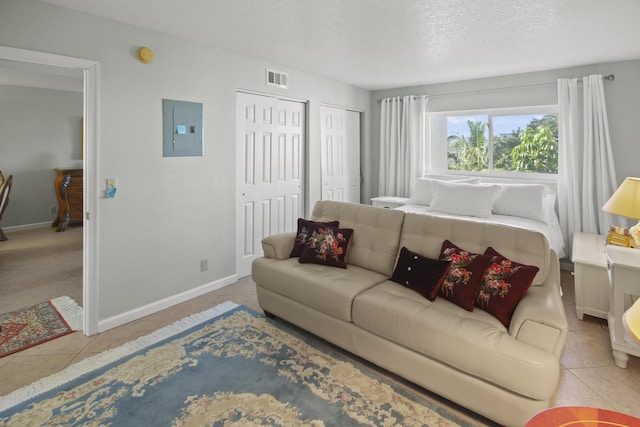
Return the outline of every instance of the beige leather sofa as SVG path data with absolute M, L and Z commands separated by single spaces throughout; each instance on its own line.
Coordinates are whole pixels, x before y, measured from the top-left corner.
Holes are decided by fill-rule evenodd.
M 346 255 L 347 269 L 300 263 L 297 258 L 289 258 L 296 233 L 277 234 L 263 239 L 264 257 L 255 260 L 251 269 L 261 308 L 419 385 L 503 425 L 522 426 L 533 414 L 548 407 L 559 380 L 559 360 L 567 332 L 567 322 L 561 297 L 559 264 L 557 257 L 542 234 L 528 230 L 452 218 L 441 218 L 369 206 L 327 201 L 315 204 L 311 219 L 318 221 L 338 220 L 341 228 L 355 229 Z M 540 267 L 533 283 L 515 311 L 508 329 L 494 317 L 479 308 L 469 312 L 440 297 L 431 302 L 414 291 L 389 280 L 392 275 L 399 251 L 403 246 L 431 258 L 437 258 L 445 238 L 468 251 L 482 253 L 489 245 L 511 260 Z

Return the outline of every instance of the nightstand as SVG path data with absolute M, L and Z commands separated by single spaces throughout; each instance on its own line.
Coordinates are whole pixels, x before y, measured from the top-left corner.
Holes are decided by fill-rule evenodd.
M 598 234 L 575 232 L 573 236 L 572 251 L 572 261 L 574 265 L 574 273 L 576 312 L 578 319 L 582 320 L 584 314 L 606 319 L 609 311 L 609 296 L 610 292 L 609 277 L 607 271 L 607 260 L 605 252 L 605 245 L 606 237 Z
M 631 304 L 631 295 L 640 296 L 640 249 L 607 245 L 606 253 L 609 264 L 609 272 L 611 287 L 610 308 L 608 316 L 608 323 L 615 364 L 621 368 L 626 368 L 629 354 L 640 357 L 640 345 L 631 338 L 625 330 L 621 320 L 624 312 Z
M 404 205 L 408 203 L 409 199 L 404 197 L 384 196 L 379 197 L 371 198 L 372 205 L 377 207 L 381 207 L 385 208 L 390 209 L 396 208 Z

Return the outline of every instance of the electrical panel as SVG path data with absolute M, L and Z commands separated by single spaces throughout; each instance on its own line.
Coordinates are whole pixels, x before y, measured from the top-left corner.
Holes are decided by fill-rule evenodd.
M 162 99 L 163 111 L 163 157 L 169 157 L 192 156 L 203 156 L 203 142 L 202 137 L 203 133 L 202 124 L 202 119 L 203 105 L 199 103 Z

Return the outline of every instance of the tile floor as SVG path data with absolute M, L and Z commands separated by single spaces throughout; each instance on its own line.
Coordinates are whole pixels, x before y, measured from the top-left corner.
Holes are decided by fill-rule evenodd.
M 613 364 L 607 326 L 604 320 L 585 315 L 582 321 L 578 320 L 575 313 L 573 278 L 570 272 L 562 271 L 562 277 L 565 305 L 570 329 L 561 361 L 561 378 L 553 404 L 557 406 L 576 405 L 592 406 L 620 411 L 640 418 L 640 358 L 630 357 L 627 369 L 620 369 Z M 0 313 L 15 309 L 67 294 L 80 303 L 82 300 L 82 231 L 79 226 L 58 234 L 52 229 L 41 229 L 7 232 L 8 241 L 0 243 Z M 60 370 L 82 359 L 135 339 L 191 314 L 196 313 L 228 300 L 259 310 L 253 281 L 248 276 L 233 284 L 197 298 L 92 337 L 87 337 L 78 332 L 0 359 L 0 396 Z

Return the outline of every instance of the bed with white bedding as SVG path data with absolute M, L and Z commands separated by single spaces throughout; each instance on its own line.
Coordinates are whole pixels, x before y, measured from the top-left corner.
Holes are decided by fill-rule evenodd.
M 507 215 L 493 214 L 489 217 L 485 217 L 481 218 L 477 217 L 451 214 L 451 213 L 432 211 L 428 206 L 412 204 L 408 204 L 394 209 L 401 210 L 408 213 L 415 213 L 426 214 L 436 216 L 463 217 L 472 221 L 485 222 L 503 224 L 537 231 L 545 235 L 549 243 L 551 249 L 555 251 L 559 258 L 563 258 L 565 256 L 563 240 L 558 222 L 552 223 L 544 223 L 533 219 Z
M 440 216 L 463 217 L 472 221 L 495 223 L 535 230 L 545 235 L 552 250 L 561 258 L 565 257 L 564 241 L 555 208 L 556 194 L 547 187 L 540 184 L 524 184 L 482 183 L 478 178 L 454 181 L 445 181 L 429 178 L 419 178 L 406 205 L 395 208 L 407 212 Z

